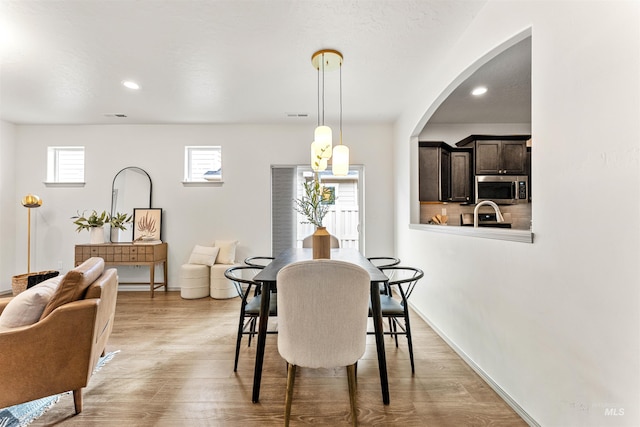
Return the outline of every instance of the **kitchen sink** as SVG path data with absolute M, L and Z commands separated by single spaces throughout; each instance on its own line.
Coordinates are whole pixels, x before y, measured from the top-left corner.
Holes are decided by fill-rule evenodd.
M 511 215 L 508 213 L 503 214 L 505 221 L 503 222 L 497 222 L 495 213 L 478 213 L 478 227 L 510 228 L 512 227 L 511 219 Z M 461 225 L 473 227 L 474 223 L 473 213 L 462 213 L 461 216 Z

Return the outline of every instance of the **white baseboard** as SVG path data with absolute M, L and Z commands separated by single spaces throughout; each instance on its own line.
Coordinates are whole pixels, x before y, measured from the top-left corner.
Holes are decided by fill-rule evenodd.
M 464 362 L 474 370 L 500 397 L 531 427 L 540 427 L 540 425 L 506 392 L 484 371 L 463 351 L 436 326 L 431 322 L 429 318 L 420 311 L 412 304 L 410 304 L 411 308 L 443 339 L 448 346 L 462 358 Z

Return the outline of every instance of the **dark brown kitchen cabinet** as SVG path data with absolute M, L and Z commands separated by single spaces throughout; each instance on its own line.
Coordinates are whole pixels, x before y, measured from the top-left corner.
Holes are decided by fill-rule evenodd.
M 450 201 L 457 202 L 469 202 L 472 196 L 471 173 L 470 167 L 471 161 L 471 155 L 470 151 L 453 151 L 451 154 L 451 188 Z
M 465 202 L 471 200 L 471 191 L 470 150 L 457 150 L 444 142 L 422 141 L 419 145 L 419 197 L 421 202 L 441 202 L 456 201 Z
M 527 170 L 527 151 L 526 142 L 530 137 L 530 135 L 496 136 L 478 135 L 473 135 L 455 144 L 459 147 L 470 147 L 475 150 L 474 161 L 474 170 L 476 175 L 525 175 Z

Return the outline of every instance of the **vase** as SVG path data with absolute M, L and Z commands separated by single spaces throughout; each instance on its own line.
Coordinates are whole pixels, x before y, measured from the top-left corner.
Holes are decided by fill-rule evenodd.
M 330 254 L 331 246 L 330 235 L 325 227 L 317 227 L 313 235 L 312 242 L 312 247 L 313 259 L 330 259 Z
M 104 227 L 94 227 L 90 228 L 90 243 L 93 244 L 103 244 L 105 243 L 104 232 Z
M 113 242 L 120 242 L 122 238 L 121 239 L 122 230 L 116 227 L 111 226 L 109 231 L 110 235 L 110 241 Z

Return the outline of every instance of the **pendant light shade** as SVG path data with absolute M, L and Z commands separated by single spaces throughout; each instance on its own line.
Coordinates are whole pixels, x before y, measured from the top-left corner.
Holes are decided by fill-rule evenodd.
M 314 134 L 314 141 L 317 145 L 316 146 L 317 150 L 317 155 L 323 158 L 327 159 L 331 157 L 332 153 L 332 131 L 330 127 L 324 125 L 316 127 Z
M 349 169 L 349 149 L 346 145 L 340 144 L 333 149 L 332 170 L 333 175 L 338 176 L 344 176 L 348 175 Z

